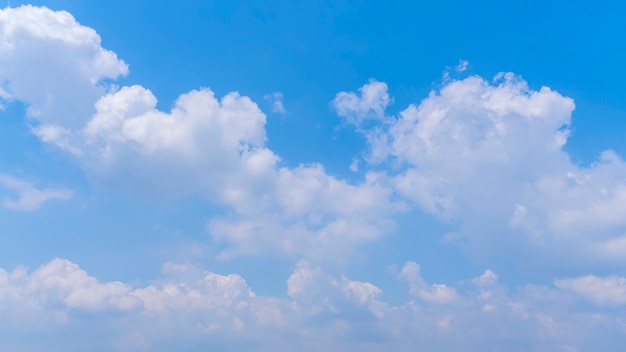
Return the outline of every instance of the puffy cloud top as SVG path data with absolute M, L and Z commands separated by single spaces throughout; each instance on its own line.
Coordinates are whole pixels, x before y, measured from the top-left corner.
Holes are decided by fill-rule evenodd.
M 47 8 L 27 5 L 14 8 L 7 8 L 0 10 L 0 48 L 3 53 L 0 57 L 0 98 L 6 101 L 18 100 L 27 103 L 29 116 L 46 123 L 79 126 L 94 110 L 93 104 L 106 90 L 103 80 L 115 79 L 128 73 L 128 65 L 118 58 L 116 54 L 102 47 L 99 35 L 91 28 L 79 24 L 70 13 L 63 11 L 53 11 Z
M 387 118 L 373 128 L 360 129 L 366 136 L 371 146 L 369 160 L 371 168 L 380 165 L 396 165 L 389 172 L 389 182 L 397 192 L 427 212 L 459 226 L 457 231 L 448 235 L 447 240 L 468 241 L 475 251 L 502 251 L 509 247 L 513 255 L 521 246 L 535 253 L 541 253 L 542 262 L 562 263 L 564 258 L 554 260 L 556 256 L 584 256 L 585 260 L 623 262 L 626 225 L 623 214 L 626 170 L 623 160 L 611 150 L 603 153 L 597 162 L 587 167 L 573 164 L 563 148 L 570 133 L 571 116 L 575 106 L 573 100 L 545 87 L 533 91 L 521 77 L 503 72 L 490 81 L 477 76 L 445 81 L 441 89 L 433 92 L 418 104 L 412 104 L 396 117 Z M 550 248 L 558 248 L 560 253 L 550 253 Z M 361 90 L 371 89 L 368 82 Z

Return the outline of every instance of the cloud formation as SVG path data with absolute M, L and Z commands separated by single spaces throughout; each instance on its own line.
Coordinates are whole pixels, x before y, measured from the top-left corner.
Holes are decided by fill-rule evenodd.
M 339 116 L 346 118 L 348 122 L 357 124 L 362 122 L 367 119 L 379 119 L 384 117 L 385 110 L 392 101 L 388 93 L 388 87 L 386 83 L 372 79 L 360 88 L 358 94 L 353 92 L 338 92 L 332 102 L 332 105 Z
M 404 280 L 408 282 L 410 287 L 410 293 L 416 295 L 429 302 L 438 303 L 449 303 L 457 300 L 458 296 L 454 288 L 449 287 L 443 284 L 437 284 L 427 285 L 422 278 L 419 265 L 414 262 L 407 262 L 402 269 L 399 276 Z
M 27 6 L 0 10 L 0 81 L 0 97 L 4 104 L 19 100 L 27 105 L 28 122 L 41 141 L 67 151 L 95 184 L 145 197 L 168 199 L 196 195 L 221 207 L 218 215 L 212 214 L 205 227 L 219 250 L 218 258 L 226 260 L 238 255 L 278 255 L 296 258 L 293 271 L 285 281 L 285 295 L 258 296 L 239 273 L 221 274 L 186 263 L 166 263 L 160 276 L 147 283 L 102 282 L 69 260 L 57 258 L 36 269 L 0 270 L 0 331 L 43 332 L 42 347 L 67 351 L 70 346 L 45 340 L 46 336 L 75 336 L 80 326 L 102 333 L 94 338 L 102 350 L 234 349 L 239 350 L 320 350 L 409 351 L 418 346 L 426 350 L 477 350 L 502 349 L 571 351 L 589 349 L 607 336 L 624 341 L 625 278 L 617 276 L 600 277 L 593 275 L 554 279 L 554 286 L 534 285 L 505 286 L 493 270 L 458 282 L 428 283 L 416 262 L 407 261 L 396 278 L 406 282 L 406 299 L 391 295 L 381 283 L 353 280 L 328 268 L 342 267 L 358 245 L 377 240 L 394 230 L 394 216 L 413 207 L 459 228 L 444 239 L 455 244 L 468 242 L 470 251 L 526 256 L 529 252 L 538 263 L 552 260 L 554 266 L 577 265 L 573 257 L 586 264 L 622 263 L 626 249 L 626 169 L 623 159 L 609 150 L 590 166 L 573 165 L 563 147 L 569 135 L 574 101 L 546 87 L 533 91 L 519 75 L 501 73 L 492 82 L 477 76 L 445 81 L 441 88 L 394 117 L 385 114 L 392 101 L 386 83 L 371 80 L 356 92 L 339 92 L 331 103 L 339 115 L 365 135 L 370 145 L 369 165 L 353 165 L 367 169 L 362 179 L 352 182 L 330 175 L 321 163 L 286 167 L 266 143 L 266 116 L 253 100 L 234 91 L 218 98 L 209 87 L 181 94 L 169 112 L 157 108 L 157 97 L 142 85 L 116 87 L 111 82 L 128 72 L 128 66 L 112 52 L 102 48 L 96 31 L 81 25 L 67 12 Z M 41 189 L 8 175 L 0 175 L 0 184 L 17 196 L 4 199 L 4 207 L 32 211 L 48 200 L 68 200 L 73 193 L 66 189 Z M 268 97 L 276 113 L 284 112 L 280 95 Z M 0 349 L 15 350 L 9 343 L 1 341 Z M 462 61 L 456 71 L 466 71 L 467 63 Z M 77 341 L 75 350 L 86 349 Z
M 73 191 L 65 188 L 51 188 L 39 189 L 33 186 L 34 185 L 6 174 L 0 174 L 0 186 L 15 193 L 16 198 L 5 197 L 2 204 L 4 208 L 25 211 L 32 211 L 37 209 L 44 203 L 53 200 L 57 200 L 66 201 L 73 197 Z
M 457 350 L 463 346 L 475 349 L 496 348 L 499 340 L 502 347 L 515 343 L 519 350 L 537 350 L 558 351 L 584 348 L 597 337 L 618 333 L 625 326 L 619 309 L 598 313 L 581 309 L 569 295 L 571 282 L 590 282 L 588 277 L 556 281 L 563 291 L 545 286 L 523 286 L 511 291 L 498 282 L 497 276 L 489 270 L 480 276 L 451 286 L 427 284 L 419 275 L 419 265 L 412 262 L 405 263 L 401 276 L 409 281 L 409 291 L 419 293 L 420 300 L 394 304 L 385 302 L 383 290 L 371 283 L 351 280 L 343 276 L 334 276 L 307 262 L 298 262 L 287 282 L 287 297 L 257 296 L 240 275 L 220 275 L 192 265 L 169 263 L 164 266 L 162 276 L 146 286 L 137 288 L 123 282 L 101 282 L 70 261 L 57 258 L 33 271 L 20 267 L 12 271 L 0 270 L 0 313 L 8 317 L 18 313 L 25 317 L 52 317 L 49 329 L 72 329 L 74 325 L 103 314 L 109 317 L 105 334 L 96 337 L 101 349 L 162 351 L 172 343 L 192 343 L 191 350 L 225 347 L 261 351 L 299 346 L 306 351 L 352 349 L 375 351 L 393 350 L 410 351 L 418 343 L 426 349 Z M 441 293 L 441 286 L 454 293 L 454 300 L 432 300 L 434 291 Z M 11 328 L 33 329 L 20 324 L 28 323 L 17 318 Z M 585 337 L 576 333 L 581 329 L 588 329 Z M 430 288 L 427 295 L 421 295 L 423 288 Z M 610 278 L 606 281 L 623 281 L 623 278 Z
M 181 94 L 170 112 L 157 109 L 157 97 L 148 89 L 138 85 L 119 87 L 103 84 L 103 80 L 112 79 L 127 73 L 127 65 L 112 52 L 101 47 L 99 37 L 94 30 L 80 25 L 69 13 L 28 6 L 4 10 L 4 42 L 15 54 L 14 62 L 0 62 L 0 66 L 23 65 L 36 74 L 40 83 L 36 88 L 28 75 L 20 71 L 0 72 L 10 99 L 25 102 L 38 122 L 33 124 L 33 131 L 42 141 L 66 151 L 76 159 L 93 182 L 106 188 L 121 189 L 138 196 L 168 199 L 196 194 L 225 207 L 225 214 L 208 222 L 207 228 L 211 236 L 225 247 L 222 257 L 227 258 L 233 255 L 279 253 L 293 256 L 342 258 L 357 245 L 381 237 L 392 225 L 390 215 L 397 210 L 390 200 L 391 192 L 380 183 L 376 173 L 368 174 L 361 183 L 354 185 L 328 175 L 320 164 L 302 165 L 294 168 L 280 167 L 280 157 L 266 146 L 266 116 L 250 98 L 231 92 L 218 99 L 208 87 Z M 58 112 L 56 105 L 37 98 L 41 94 L 63 102 L 59 109 L 74 111 L 71 118 Z M 58 61 L 50 60 L 44 65 L 34 64 L 32 60 L 61 55 Z M 76 109 L 65 109 L 70 100 L 92 106 Z M 280 103 L 281 94 L 271 96 L 273 103 Z M 57 79 L 52 73 L 68 76 L 66 80 Z M 31 46 L 47 52 L 32 53 Z M 76 86 L 64 86 L 74 81 Z
M 275 93 L 264 95 L 264 99 L 271 104 L 271 111 L 275 113 L 282 114 L 286 114 L 287 112 L 283 104 L 283 94 L 279 92 L 275 92 Z
M 0 49 L 3 53 L 0 57 L 0 99 L 5 102 L 20 101 L 28 104 L 27 115 L 42 124 L 58 124 L 71 127 L 79 126 L 82 121 L 94 111 L 94 103 L 107 89 L 106 82 L 127 74 L 128 66 L 111 51 L 102 48 L 100 36 L 91 28 L 79 24 L 70 13 L 63 11 L 53 11 L 47 8 L 27 5 L 14 8 L 9 7 L 0 10 Z
M 563 148 L 570 134 L 571 116 L 575 106 L 572 100 L 546 87 L 532 90 L 522 78 L 511 73 L 502 73 L 491 82 L 477 76 L 444 82 L 443 88 L 433 92 L 417 105 L 411 105 L 395 117 L 387 119 L 373 128 L 360 128 L 370 143 L 369 167 L 396 166 L 388 175 L 394 189 L 424 211 L 458 226 L 458 232 L 447 235 L 450 242 L 468 243 L 476 251 L 503 251 L 513 255 L 521 246 L 556 265 L 554 254 L 562 260 L 572 256 L 598 262 L 623 262 L 626 230 L 624 194 L 626 170 L 624 162 L 615 152 L 607 151 L 591 166 L 573 164 Z M 559 253 L 552 253 L 551 248 L 560 248 Z
M 604 305 L 621 305 L 626 304 L 626 279 L 621 277 L 614 276 L 602 278 L 592 275 L 582 277 L 573 279 L 563 279 L 555 281 L 555 285 L 561 289 L 571 291 L 597 304 Z

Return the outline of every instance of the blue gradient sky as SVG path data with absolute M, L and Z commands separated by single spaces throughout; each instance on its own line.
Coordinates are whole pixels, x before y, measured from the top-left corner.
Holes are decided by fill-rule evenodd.
M 287 350 L 303 346 L 315 350 L 456 350 L 460 349 L 566 351 L 617 350 L 624 344 L 626 293 L 626 104 L 624 98 L 626 5 L 618 2 L 536 1 L 429 2 L 319 1 L 186 1 L 182 3 L 139 1 L 65 1 L 8 2 L 0 14 L 0 214 L 0 312 L 9 319 L 0 323 L 1 348 L 29 351 L 82 351 L 97 341 L 102 350 L 166 351 L 177 345 L 187 350 Z M 68 341 L 77 333 L 89 335 L 89 340 Z

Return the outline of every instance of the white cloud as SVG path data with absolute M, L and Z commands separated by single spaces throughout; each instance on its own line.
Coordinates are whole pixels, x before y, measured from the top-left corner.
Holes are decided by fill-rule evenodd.
M 68 312 L 73 310 L 92 311 L 141 311 L 146 314 L 160 314 L 172 311 L 191 312 L 196 310 L 227 311 L 231 309 L 237 310 L 248 307 L 248 302 L 256 296 L 239 275 L 222 275 L 202 270 L 193 266 L 168 263 L 164 266 L 163 277 L 145 287 L 133 289 L 131 285 L 120 282 L 100 282 L 69 260 L 57 258 L 31 272 L 24 267 L 19 267 L 11 272 L 0 270 L 0 300 L 29 305 L 43 309 L 55 309 Z
M 372 148 L 382 148 L 377 152 L 385 152 L 411 165 L 429 167 L 428 171 L 441 173 L 434 176 L 444 176 L 442 171 L 449 171 L 444 177 L 456 180 L 465 179 L 493 164 L 506 165 L 523 160 L 529 162 L 527 173 L 543 171 L 546 165 L 544 158 L 530 158 L 538 153 L 561 156 L 560 148 L 569 132 L 561 128 L 568 126 L 574 105 L 571 99 L 565 98 L 545 87 L 538 92 L 530 91 L 524 81 L 512 74 L 502 75 L 498 85 L 492 85 L 480 78 L 475 76 L 459 81 L 454 81 L 443 87 L 439 93 L 434 92 L 418 106 L 411 105 L 393 122 L 386 133 L 389 145 L 376 144 Z
M 235 217 L 216 218 L 209 223 L 208 230 L 217 241 L 232 245 L 223 253 L 226 257 L 237 254 L 257 254 L 261 252 L 281 252 L 294 256 L 303 255 L 305 258 L 337 262 L 347 260 L 354 246 L 377 239 L 393 227 L 391 216 L 398 206 L 391 203 L 389 189 L 379 182 L 377 175 L 368 175 L 363 183 L 354 186 L 327 175 L 319 164 L 291 169 L 283 168 L 279 169 L 271 184 L 257 198 L 265 201 L 259 208 L 242 209 Z
M 271 111 L 275 113 L 282 114 L 286 114 L 287 112 L 284 107 L 283 102 L 283 94 L 279 92 L 275 92 L 275 93 L 264 95 L 264 99 L 271 104 Z
M 294 168 L 279 167 L 279 157 L 266 147 L 265 115 L 251 99 L 233 92 L 219 99 L 207 87 L 180 95 L 170 112 L 156 109 L 157 99 L 150 90 L 137 85 L 119 88 L 106 92 L 100 81 L 105 78 L 113 79 L 127 72 L 126 64 L 116 58 L 115 54 L 100 47 L 100 39 L 94 30 L 80 25 L 67 13 L 29 6 L 3 11 L 6 26 L 19 26 L 13 23 L 18 19 L 23 30 L 4 33 L 5 41 L 17 55 L 17 62 L 41 78 L 41 84 L 33 87 L 26 72 L 16 71 L 5 77 L 7 91 L 12 92 L 12 99 L 24 101 L 31 110 L 42 110 L 32 131 L 43 141 L 57 146 L 74 156 L 93 182 L 104 187 L 120 189 L 143 196 L 163 199 L 198 194 L 227 208 L 228 213 L 209 222 L 208 228 L 214 239 L 225 244 L 224 258 L 239 254 L 262 254 L 271 252 L 320 256 L 330 247 L 335 252 L 348 252 L 356 245 L 379 237 L 391 226 L 390 215 L 395 211 L 389 200 L 390 191 L 379 182 L 377 174 L 369 174 L 363 182 L 356 186 L 328 175 L 321 165 L 304 165 Z M 71 119 L 58 115 L 56 107 L 36 98 L 38 90 L 66 105 L 72 99 L 89 105 L 89 109 L 77 108 Z M 380 84 L 372 82 L 372 91 L 364 89 L 364 104 L 379 104 L 368 109 L 380 110 L 386 98 L 377 96 Z M 32 60 L 38 59 L 43 48 L 52 58 L 59 57 L 46 65 L 34 65 Z M 62 74 L 64 79 L 47 79 L 49 73 Z M 282 95 L 273 93 L 271 102 L 280 103 Z M 28 34 L 29 41 L 22 41 L 17 32 Z M 33 47 L 38 55 L 29 57 Z M 57 94 L 72 94 L 57 99 Z M 64 86 L 76 81 L 75 87 Z M 335 255 L 329 251 L 328 259 Z
M 452 351 L 461 349 L 490 350 L 514 346 L 522 350 L 560 351 L 566 347 L 583 349 L 597 339 L 624 332 L 623 311 L 588 312 L 572 303 L 567 292 L 539 286 L 525 286 L 512 290 L 495 281 L 494 274 L 488 271 L 474 280 L 477 288 L 458 286 L 454 305 L 443 305 L 426 299 L 396 304 L 384 302 L 383 290 L 371 283 L 351 280 L 341 275 L 332 275 L 307 262 L 301 261 L 287 281 L 288 297 L 265 297 L 256 295 L 241 276 L 235 274 L 221 275 L 187 264 L 166 263 L 162 275 L 147 286 L 136 288 L 122 282 L 101 282 L 67 260 L 55 259 L 32 272 L 20 267 L 10 272 L 0 269 L 0 314 L 12 321 L 10 326 L 0 321 L 3 331 L 11 332 L 17 328 L 22 333 L 37 333 L 39 343 L 49 349 L 80 350 L 97 342 L 101 349 L 162 351 L 173 344 L 193 346 L 189 350 L 199 350 L 231 348 L 261 351 L 301 349 L 305 351 L 334 350 L 412 351 L 417 343 L 423 350 Z M 98 328 L 99 334 L 91 335 L 89 340 L 60 340 L 49 340 L 47 336 L 71 336 L 85 324 L 90 329 Z M 401 274 L 414 282 L 421 280 L 417 264 L 408 262 Z M 44 318 L 45 322 L 40 331 L 33 322 Z M 422 289 L 436 286 L 418 284 Z M 483 285 L 484 278 L 489 281 L 488 287 Z M 11 337 L 0 344 L 10 343 Z
M 422 279 L 420 266 L 414 262 L 406 262 L 400 273 L 400 277 L 409 283 L 410 291 L 412 294 L 416 295 L 429 302 L 436 303 L 450 303 L 458 300 L 458 296 L 456 290 L 453 288 L 443 284 L 428 284 Z
M 53 11 L 44 7 L 36 7 L 28 5 L 15 8 L 7 8 L 0 10 L 0 49 L 3 53 L 0 57 L 0 98 L 6 101 L 18 100 L 28 104 L 28 116 L 44 123 L 60 123 L 66 126 L 76 127 L 94 111 L 93 103 L 106 91 L 104 80 L 113 79 L 128 73 L 128 66 L 112 52 L 101 47 L 100 37 L 93 29 L 80 25 L 70 13 L 63 11 Z
M 575 106 L 573 101 L 546 87 L 533 91 L 522 78 L 505 72 L 489 82 L 478 76 L 457 80 L 446 81 L 440 91 L 434 91 L 418 105 L 411 105 L 397 116 L 370 130 L 364 130 L 371 147 L 369 161 L 371 167 L 388 160 L 399 166 L 390 173 L 390 181 L 398 192 L 425 211 L 459 226 L 455 236 L 447 236 L 466 243 L 482 257 L 485 251 L 510 251 L 513 256 L 521 248 L 532 251 L 542 262 L 551 261 L 555 267 L 567 262 L 566 257 L 581 256 L 587 261 L 601 261 L 623 262 L 626 239 L 625 193 L 626 163 L 613 152 L 607 150 L 596 163 L 586 167 L 573 164 L 563 148 L 570 133 L 571 114 Z M 560 248 L 559 254 L 548 250 L 556 247 Z
M 466 60 L 460 60 L 458 65 L 455 68 L 456 71 L 460 73 L 464 72 L 465 71 L 469 68 L 469 62 Z
M 343 289 L 346 294 L 350 297 L 354 298 L 360 304 L 370 303 L 373 302 L 383 294 L 382 290 L 374 285 L 368 282 L 353 281 L 342 277 Z
M 74 330 L 76 325 L 89 320 L 91 326 L 106 321 L 99 331 L 104 332 L 93 337 L 97 340 L 117 335 L 113 340 L 99 342 L 106 346 L 112 344 L 119 350 L 142 347 L 151 350 L 158 349 L 164 339 L 194 341 L 194 348 L 200 349 L 225 343 L 232 347 L 240 343 L 255 344 L 257 350 L 275 350 L 276 338 L 282 336 L 280 344 L 291 349 L 303 341 L 320 342 L 326 328 L 315 327 L 311 322 L 324 316 L 334 304 L 342 315 L 357 309 L 367 312 L 382 291 L 370 283 L 354 281 L 345 278 L 337 279 L 317 269 L 310 269 L 302 262 L 289 280 L 289 292 L 293 299 L 273 297 L 257 297 L 241 276 L 235 274 L 219 275 L 190 265 L 169 263 L 164 266 L 163 275 L 147 286 L 133 289 L 130 285 L 118 282 L 102 283 L 68 260 L 54 259 L 31 273 L 22 266 L 10 273 L 0 269 L 0 314 L 6 317 L 17 308 L 21 314 L 44 316 L 48 312 L 64 318 L 46 327 L 52 331 L 62 325 Z M 29 331 L 33 325 L 20 325 L 14 320 L 12 330 L 17 325 L 23 331 Z M 132 326 L 131 334 L 125 334 L 125 326 Z M 314 307 L 320 299 L 328 304 Z M 328 324 L 332 325 L 341 320 L 332 319 Z M 326 345 L 333 343 L 331 338 L 322 343 Z M 315 296 L 329 294 L 327 298 Z M 297 291 L 298 285 L 305 290 Z
M 300 166 L 296 168 L 277 167 L 279 157 L 265 147 L 265 116 L 249 98 L 230 93 L 218 101 L 208 88 L 181 95 L 170 114 L 155 109 L 156 99 L 150 91 L 138 86 L 131 86 L 105 96 L 96 103 L 97 112 L 82 131 L 74 132 L 74 148 L 80 151 L 78 155 L 90 176 L 98 182 L 124 188 L 130 191 L 165 197 L 198 193 L 233 209 L 233 215 L 213 219 L 207 226 L 211 236 L 218 241 L 230 245 L 221 257 L 242 254 L 259 254 L 270 252 L 311 255 L 326 253 L 330 259 L 334 254 L 324 249 L 330 248 L 334 251 L 349 251 L 354 245 L 377 238 L 390 226 L 389 216 L 393 210 L 388 189 L 378 182 L 377 174 L 368 174 L 362 184 L 354 186 L 326 174 L 321 165 Z
M 319 248 L 338 244 L 336 251 L 350 249 L 353 245 L 378 237 L 389 224 L 388 216 L 392 211 L 388 189 L 380 185 L 375 174 L 368 175 L 364 184 L 354 186 L 326 174 L 320 165 L 300 166 L 294 169 L 277 167 L 279 157 L 265 147 L 265 116 L 249 98 L 230 93 L 218 101 L 208 88 L 181 95 L 170 114 L 155 109 L 156 99 L 149 90 L 134 85 L 104 96 L 96 104 L 97 112 L 81 131 L 73 131 L 71 144 L 64 133 L 59 146 L 66 149 L 69 144 L 91 177 L 99 183 L 158 197 L 168 197 L 199 193 L 234 210 L 233 216 L 213 219 L 207 228 L 216 240 L 234 245 L 225 255 L 262 253 L 268 250 L 295 254 L 313 251 L 320 253 Z
M 209 272 L 202 272 L 196 268 L 184 265 L 167 264 L 164 269 L 165 274 L 171 277 L 157 283 L 133 291 L 132 295 L 141 299 L 146 311 L 152 313 L 166 312 L 171 310 L 184 311 L 211 310 L 226 310 L 247 307 L 249 299 L 256 296 L 239 275 L 221 275 Z M 188 281 L 180 282 L 182 277 Z
M 488 269 L 483 273 L 483 274 L 476 278 L 472 279 L 472 283 L 476 285 L 481 287 L 490 286 L 496 283 L 498 279 L 498 276 L 492 271 Z
M 78 147 L 74 146 L 72 140 L 73 139 L 71 130 L 54 124 L 45 124 L 30 128 L 32 131 L 42 142 L 54 144 L 58 147 L 79 157 L 83 152 Z
M 265 142 L 265 116 L 251 100 L 236 93 L 230 93 L 218 101 L 209 89 L 196 90 L 180 96 L 170 114 L 155 109 L 157 101 L 150 91 L 140 86 L 130 86 L 102 97 L 96 104 L 96 113 L 82 130 L 74 132 L 75 142 L 82 155 L 81 160 L 89 175 L 99 182 L 164 197 L 200 192 L 211 195 L 215 199 L 227 202 L 237 202 L 242 195 L 240 183 L 254 183 L 252 178 L 261 179 L 274 170 L 278 157 L 263 146 Z
M 352 92 L 341 92 L 337 94 L 332 102 L 334 108 L 339 116 L 347 118 L 348 122 L 358 124 L 362 121 L 369 118 L 375 118 L 379 119 L 384 117 L 385 110 L 392 101 L 389 96 L 387 84 L 373 79 L 359 89 L 359 94 Z
M 35 270 L 29 277 L 19 278 L 26 281 L 23 288 L 26 293 L 37 297 L 40 304 L 55 304 L 60 303 L 71 309 L 76 308 L 88 310 L 120 309 L 125 310 L 133 308 L 138 304 L 139 300 L 129 295 L 130 291 L 129 286 L 119 282 L 100 283 L 75 264 L 67 260 L 57 258 Z
M 140 304 L 140 300 L 130 295 L 130 287 L 120 282 L 101 283 L 95 278 L 90 276 L 75 264 L 67 260 L 56 258 L 29 274 L 25 268 L 20 267 L 9 273 L 2 271 L 2 291 L 12 293 L 12 299 L 18 303 L 45 308 L 78 309 L 89 311 L 116 310 L 129 310 Z
M 350 171 L 354 172 L 358 172 L 359 170 L 359 163 L 360 161 L 358 159 L 354 158 L 349 166 Z
M 6 197 L 3 200 L 3 208 L 26 211 L 32 211 L 38 209 L 42 204 L 51 200 L 58 200 L 65 201 L 73 197 L 73 191 L 63 188 L 51 188 L 41 189 L 35 188 L 32 184 L 5 174 L 0 174 L 0 186 L 15 193 L 17 198 L 13 199 Z
M 623 312 L 587 312 L 570 303 L 570 291 L 601 303 L 623 303 L 623 279 L 590 277 L 555 281 L 560 290 L 530 286 L 510 292 L 490 270 L 469 281 L 473 286 L 426 283 L 416 262 L 407 262 L 400 273 L 416 301 L 390 305 L 378 285 L 324 272 L 313 260 L 344 261 L 355 246 L 378 238 L 393 227 L 392 215 L 403 208 L 391 200 L 394 190 L 433 215 L 461 222 L 460 234 L 477 240 L 480 248 L 515 242 L 519 235 L 538 248 L 557 248 L 578 254 L 583 247 L 596 256 L 622 257 L 626 248 L 624 225 L 624 162 L 612 152 L 605 153 L 598 163 L 585 168 L 573 165 L 561 148 L 567 139 L 573 101 L 545 87 L 533 92 L 519 76 L 502 74 L 494 84 L 476 76 L 448 83 L 417 106 L 412 105 L 392 120 L 384 116 L 391 101 L 386 83 L 371 81 L 357 93 L 340 92 L 332 103 L 339 114 L 358 126 L 368 118 L 380 122 L 380 128 L 366 133 L 372 146 L 372 161 L 395 160 L 402 166 L 391 174 L 368 172 L 362 182 L 352 184 L 329 175 L 320 164 L 280 167 L 279 157 L 266 147 L 265 116 L 253 101 L 234 92 L 217 99 L 208 87 L 182 94 L 170 112 L 156 109 L 157 99 L 146 87 L 134 86 L 113 89 L 103 82 L 127 73 L 127 65 L 101 46 L 96 32 L 77 23 L 68 13 L 28 6 L 0 11 L 0 47 L 6 55 L 0 58 L 0 96 L 7 101 L 24 101 L 38 137 L 71 153 L 96 183 L 156 197 L 200 194 L 229 209 L 206 225 L 212 238 L 225 247 L 223 259 L 233 255 L 278 252 L 311 260 L 299 262 L 287 282 L 287 297 L 258 297 L 239 274 L 224 275 L 187 265 L 166 264 L 163 276 L 140 288 L 123 282 L 101 282 L 68 260 L 56 259 L 30 273 L 22 267 L 10 272 L 0 269 L 0 296 L 1 328 L 14 324 L 28 333 L 33 325 L 19 325 L 14 312 L 50 316 L 69 331 L 83 324 L 110 329 L 96 339 L 115 337 L 116 349 L 167 350 L 185 340 L 197 349 L 280 350 L 414 350 L 416 344 L 426 350 L 477 350 L 504 349 L 513 345 L 523 350 L 569 350 L 609 331 L 624 335 Z M 7 205 L 25 209 L 37 206 L 47 199 L 67 197 L 8 177 L 3 183 L 19 195 Z M 88 341 L 109 351 L 112 341 Z
M 573 292 L 598 304 L 605 305 L 617 305 L 626 304 L 626 278 L 614 276 L 602 278 L 592 275 L 571 279 L 565 279 L 555 280 L 555 285 L 560 289 Z
M 312 267 L 307 261 L 301 261 L 296 266 L 296 268 L 288 280 L 288 289 L 287 293 L 299 304 L 301 308 L 305 306 L 314 314 L 326 310 L 337 311 L 346 305 L 363 305 L 374 311 L 378 308 L 377 299 L 384 293 L 381 289 L 370 283 L 350 280 L 343 276 L 339 280 L 324 272 L 318 267 Z

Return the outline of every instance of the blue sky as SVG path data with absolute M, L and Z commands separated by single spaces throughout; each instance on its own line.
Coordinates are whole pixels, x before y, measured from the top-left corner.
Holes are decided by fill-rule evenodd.
M 437 351 L 474 350 L 566 351 L 617 350 L 626 342 L 626 161 L 626 108 L 622 86 L 626 53 L 619 41 L 626 33 L 625 4 L 553 1 L 413 2 L 332 1 L 189 1 L 169 4 L 144 1 L 11 1 L 0 12 L 0 307 L 0 346 L 3 350 L 46 351 L 293 350 Z

